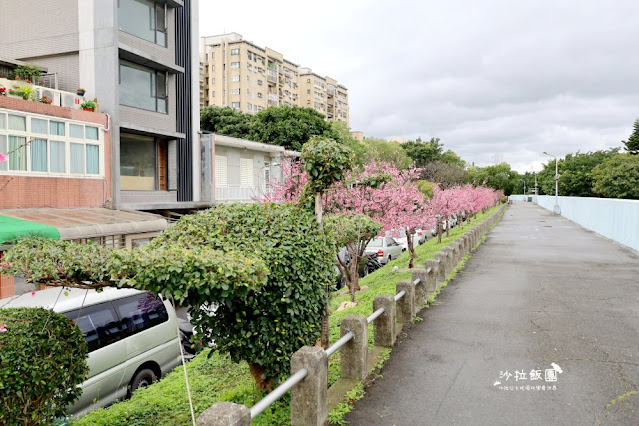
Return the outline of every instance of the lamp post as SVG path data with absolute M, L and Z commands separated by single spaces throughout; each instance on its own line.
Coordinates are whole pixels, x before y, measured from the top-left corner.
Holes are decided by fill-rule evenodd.
M 543 154 L 550 156 L 555 158 L 556 167 L 554 179 L 555 179 L 555 204 L 553 208 L 553 213 L 557 215 L 561 215 L 561 210 L 559 205 L 558 202 L 558 183 L 559 179 L 558 168 L 558 157 L 553 155 L 546 152 L 543 152 Z
M 526 182 L 525 180 L 521 180 L 523 183 L 523 193 L 525 197 L 526 195 Z

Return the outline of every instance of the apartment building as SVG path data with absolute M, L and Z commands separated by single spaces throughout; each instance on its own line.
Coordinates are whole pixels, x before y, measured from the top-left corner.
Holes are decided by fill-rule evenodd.
M 263 48 L 251 42 L 244 40 L 240 34 L 231 33 L 215 36 L 202 37 L 200 44 L 200 59 L 203 66 L 203 78 L 201 82 L 203 93 L 200 105 L 226 106 L 248 113 L 256 113 L 271 106 L 287 105 L 313 108 L 324 115 L 328 121 L 337 120 L 348 123 L 348 100 L 347 89 L 329 77 L 317 76 L 311 79 L 312 72 L 287 59 L 280 53 L 268 47 Z M 322 92 L 324 96 L 323 101 L 314 101 L 314 93 L 309 85 L 313 86 L 316 80 L 321 81 L 324 87 Z
M 348 93 L 347 88 L 337 83 L 337 81 L 329 77 L 323 77 L 315 73 L 309 68 L 300 68 L 300 106 L 312 108 L 326 116 L 327 120 L 332 121 L 340 121 L 349 124 Z
M 86 90 L 86 99 L 98 98 L 100 111 L 109 115 L 111 140 L 110 159 L 111 205 L 115 208 L 146 210 L 199 208 L 211 203 L 201 199 L 201 156 L 199 144 L 199 97 L 198 0 L 59 0 L 52 2 L 23 0 L 18 4 L 3 8 L 3 23 L 0 29 L 0 50 L 3 56 L 42 66 L 56 73 L 59 89 L 74 92 L 80 87 Z M 37 31 L 25 30 L 23 16 L 46 16 L 46 24 L 39 25 Z

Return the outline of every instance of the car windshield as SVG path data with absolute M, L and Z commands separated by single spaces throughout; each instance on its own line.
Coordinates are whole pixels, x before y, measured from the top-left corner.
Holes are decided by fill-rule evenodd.
M 384 247 L 383 246 L 383 238 L 379 237 L 377 237 L 370 241 L 367 247 L 374 248 Z

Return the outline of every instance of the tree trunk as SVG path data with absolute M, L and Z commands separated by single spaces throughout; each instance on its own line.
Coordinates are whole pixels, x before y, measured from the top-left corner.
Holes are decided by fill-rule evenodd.
M 265 389 L 270 393 L 273 389 L 273 378 L 262 378 L 265 374 L 265 369 L 262 365 L 251 363 L 249 365 L 250 371 L 253 376 L 255 380 L 256 388 L 257 390 L 261 390 Z
M 325 306 L 325 311 L 321 318 L 321 335 L 322 347 L 326 350 L 329 346 L 329 322 L 330 308 L 328 300 L 330 293 L 328 286 L 327 288 L 327 300 Z M 317 192 L 315 195 L 315 212 L 320 231 L 323 230 L 323 219 L 322 192 Z
M 442 222 L 440 219 L 437 223 L 437 227 L 438 243 L 441 243 L 442 241 L 442 230 L 443 232 L 442 226 Z
M 446 236 L 449 237 L 450 237 L 450 216 L 449 219 L 447 221 Z
M 351 259 L 349 266 L 350 280 L 349 287 L 351 298 L 351 302 L 355 302 L 355 292 L 361 290 L 359 283 L 359 276 L 358 271 L 359 273 L 358 257 L 357 253 L 353 253 Z
M 414 259 L 417 258 L 414 247 L 413 234 L 414 230 L 413 229 L 409 229 L 408 231 L 407 229 L 407 241 L 408 249 L 410 253 L 409 264 L 408 266 L 411 270 L 414 266 Z

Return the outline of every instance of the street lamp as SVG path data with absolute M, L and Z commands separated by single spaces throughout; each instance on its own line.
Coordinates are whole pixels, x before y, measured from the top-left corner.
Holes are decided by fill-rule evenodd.
M 561 215 L 561 210 L 559 205 L 558 202 L 558 183 L 559 179 L 558 168 L 558 157 L 553 155 L 546 152 L 543 152 L 543 154 L 550 156 L 555 158 L 556 167 L 554 179 L 555 179 L 555 204 L 553 208 L 553 213 L 557 215 Z

